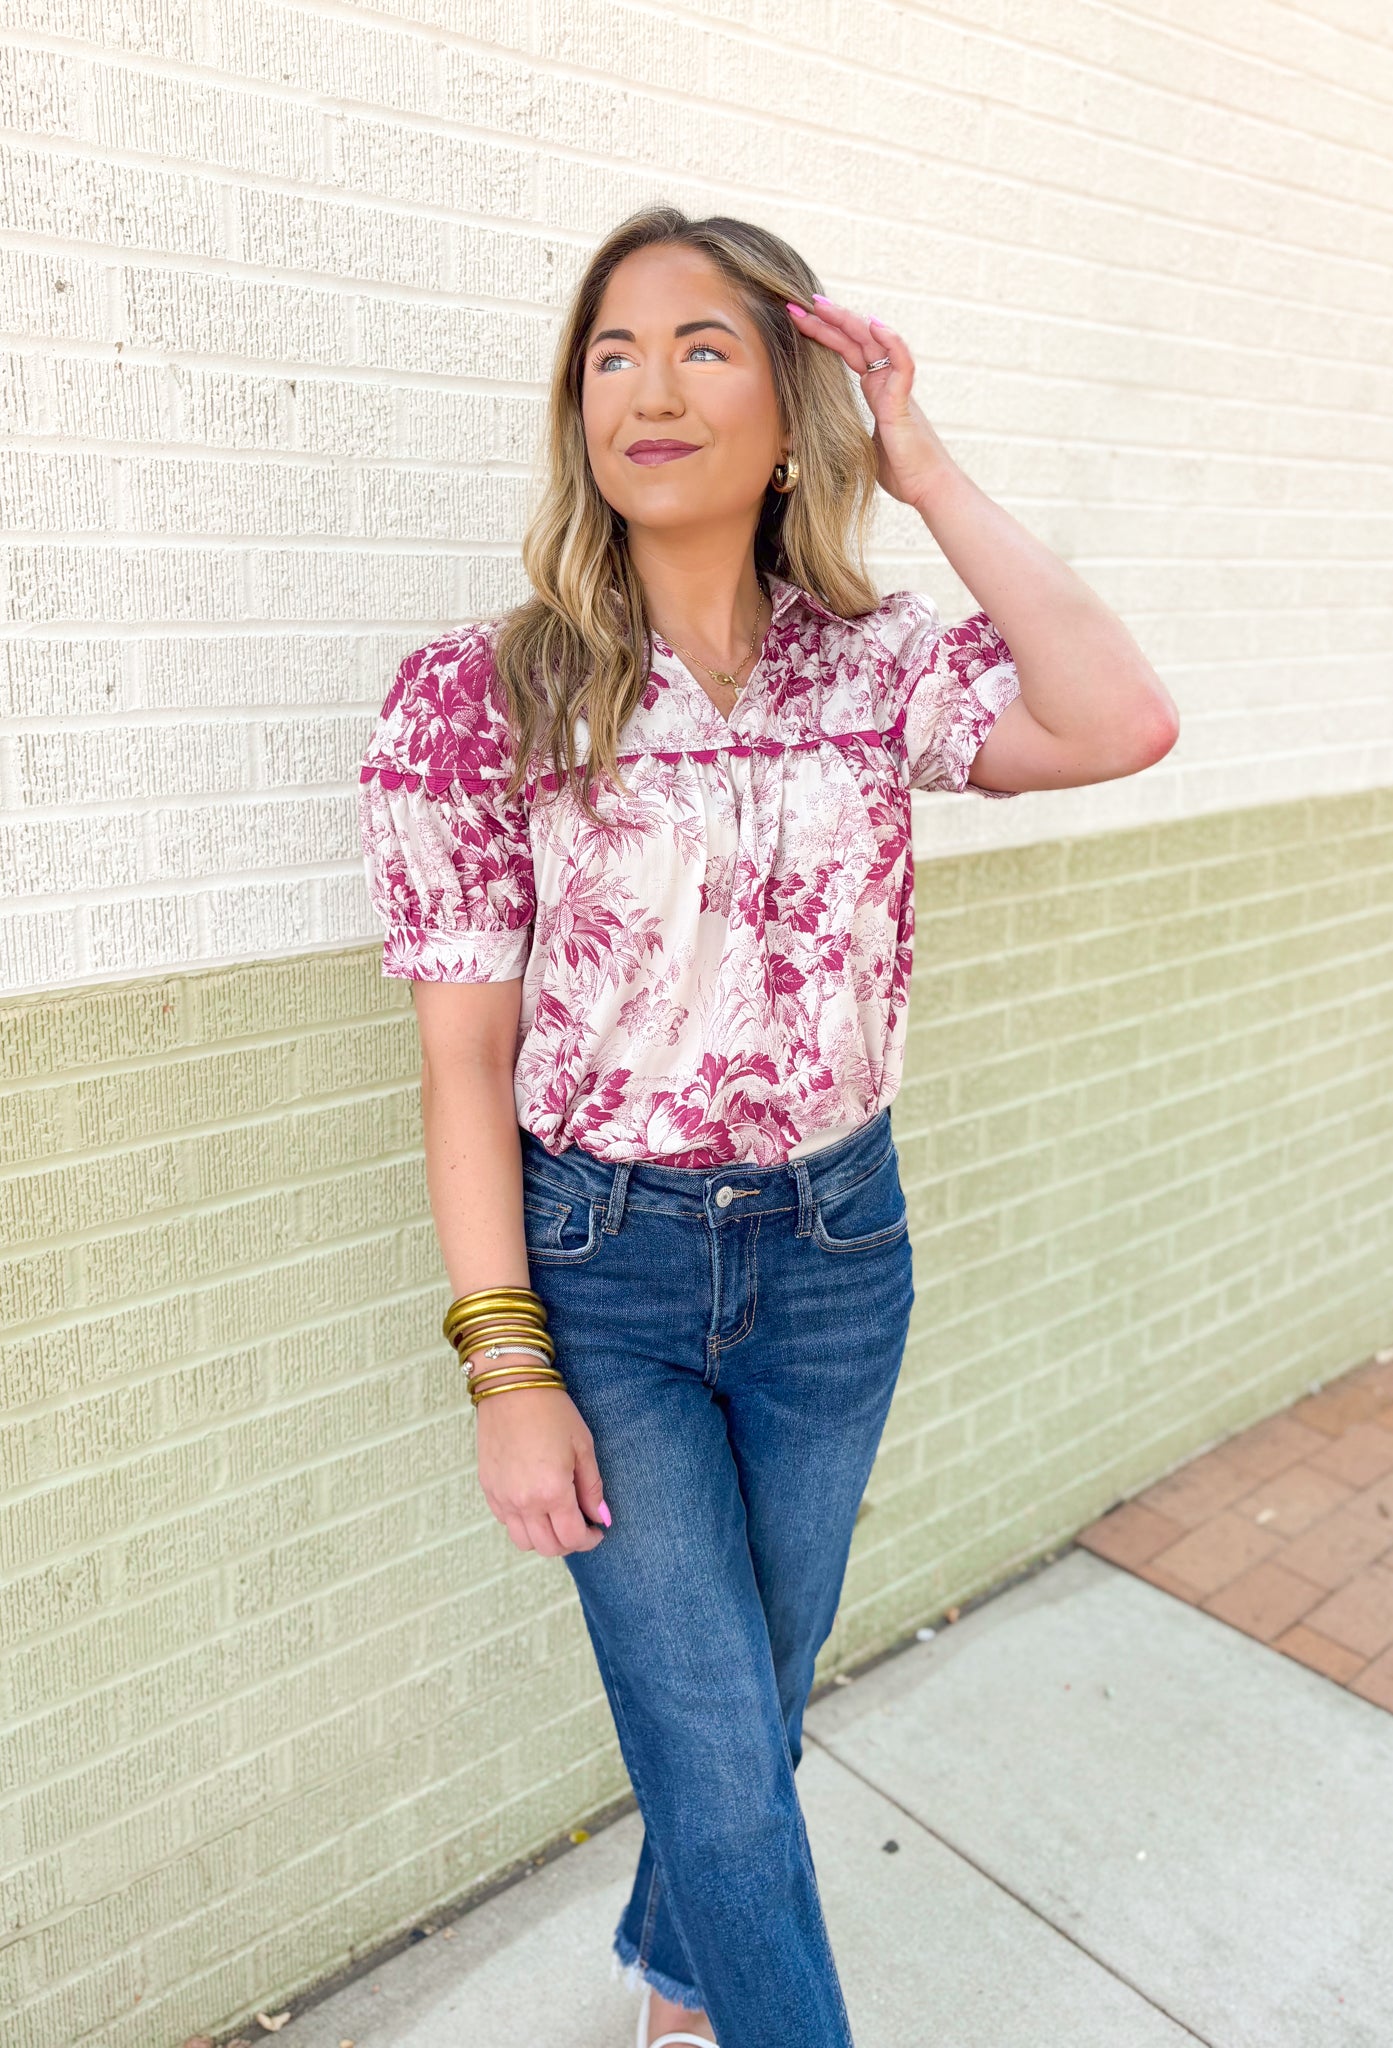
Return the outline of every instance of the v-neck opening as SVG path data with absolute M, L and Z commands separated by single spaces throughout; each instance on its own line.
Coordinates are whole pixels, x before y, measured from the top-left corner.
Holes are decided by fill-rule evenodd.
M 734 729 L 733 719 L 746 702 L 751 683 L 762 659 L 757 660 L 729 714 L 722 711 L 710 694 L 679 655 L 664 642 L 658 641 L 665 652 L 669 654 L 681 671 L 692 689 L 699 694 L 719 726 L 728 732 Z
M 769 599 L 770 614 L 757 657 L 729 715 L 722 711 L 683 658 L 654 628 L 648 628 L 654 647 L 662 650 L 675 664 L 709 708 L 715 720 L 727 733 L 734 730 L 733 720 L 746 702 L 756 675 L 762 670 L 769 638 L 775 625 L 778 608 L 776 592 L 772 588 L 761 593 Z

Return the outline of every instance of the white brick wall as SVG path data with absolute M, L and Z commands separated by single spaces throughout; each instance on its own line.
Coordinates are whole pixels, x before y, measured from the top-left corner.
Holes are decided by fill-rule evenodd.
M 921 801 L 919 851 L 1035 839 L 1393 781 L 1388 378 L 1393 20 L 1380 0 L 1212 7 L 1197 0 L 1041 0 L 1037 6 L 770 0 L 382 0 L 374 7 L 253 0 L 9 0 L 0 27 L 0 511 L 6 529 L 0 755 L 0 987 L 12 992 L 372 940 L 356 840 L 353 767 L 399 654 L 447 625 L 513 601 L 530 460 L 559 305 L 595 239 L 625 211 L 655 198 L 758 217 L 796 241 L 835 293 L 891 319 L 917 349 L 920 399 L 963 464 L 1120 610 L 1182 705 L 1183 739 L 1146 777 L 1061 796 Z M 886 503 L 877 538 L 880 581 L 929 588 L 948 619 L 973 607 L 914 516 Z

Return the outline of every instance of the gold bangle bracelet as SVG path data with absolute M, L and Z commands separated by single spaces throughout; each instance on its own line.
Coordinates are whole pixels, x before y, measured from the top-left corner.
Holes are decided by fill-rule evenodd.
M 460 1362 L 466 1378 L 471 1381 L 488 1364 L 487 1369 L 495 1369 L 497 1360 L 525 1361 L 534 1368 L 545 1370 L 557 1370 L 554 1357 L 540 1352 L 533 1347 L 516 1344 L 507 1344 L 500 1346 L 485 1346 Z
M 447 1317 L 457 1313 L 463 1313 L 480 1306 L 504 1303 L 510 1305 L 529 1306 L 544 1314 L 546 1308 L 534 1289 L 491 1288 L 478 1290 L 456 1297 L 446 1312 Z
M 446 1326 L 450 1326 L 475 1314 L 505 1311 L 518 1314 L 541 1321 L 547 1321 L 547 1312 L 539 1302 L 500 1296 L 482 1298 L 474 1298 L 452 1306 L 445 1319 Z
M 498 1378 L 477 1384 L 469 1383 L 469 1392 L 476 1402 L 488 1393 L 496 1393 L 501 1386 L 565 1386 L 565 1381 L 558 1372 L 521 1372 L 515 1368 L 510 1372 L 505 1372 Z
M 537 1320 L 505 1311 L 496 1311 L 462 1318 L 446 1333 L 449 1341 L 457 1347 L 464 1337 L 476 1332 L 504 1329 L 514 1332 L 535 1332 L 539 1338 L 549 1336 L 546 1326 Z
M 535 1381 L 522 1381 L 511 1384 L 490 1387 L 480 1390 L 471 1397 L 474 1404 L 503 1392 L 519 1390 L 532 1386 L 551 1387 L 564 1391 L 564 1383 L 559 1380 L 539 1380 Z
M 444 1333 L 450 1341 L 455 1342 L 460 1331 L 484 1323 L 505 1321 L 542 1330 L 547 1327 L 545 1319 L 505 1306 L 482 1308 L 456 1318 L 449 1324 Z
M 514 1339 L 527 1342 L 548 1350 L 554 1349 L 555 1341 L 551 1335 L 537 1326 L 520 1324 L 515 1321 L 502 1319 L 465 1326 L 450 1339 L 452 1346 L 461 1356 L 485 1343 Z
M 542 1372 L 518 1374 L 514 1373 L 504 1380 L 490 1380 L 486 1386 L 471 1386 L 468 1397 L 473 1401 L 481 1401 L 484 1395 L 503 1393 L 512 1386 L 565 1386 L 565 1381 L 558 1373 L 556 1378 L 551 1378 Z
M 455 1348 L 462 1359 L 472 1352 L 492 1344 L 508 1345 L 512 1343 L 523 1344 L 542 1351 L 550 1358 L 555 1356 L 555 1345 L 553 1340 L 539 1332 L 521 1330 L 515 1327 L 500 1327 L 463 1333 Z
M 501 1309 L 483 1310 L 459 1318 L 452 1324 L 448 1333 L 451 1341 L 456 1341 L 460 1332 L 471 1328 L 505 1323 L 517 1327 L 526 1327 L 544 1331 L 547 1326 L 541 1319 L 518 1313 L 516 1310 Z
M 459 1343 L 460 1329 L 492 1329 L 493 1323 L 508 1323 L 512 1329 L 536 1329 L 543 1332 L 548 1327 L 533 1315 L 518 1315 L 515 1309 L 481 1309 L 477 1315 L 461 1315 L 461 1319 L 451 1326 L 451 1343 Z
M 561 1378 L 561 1369 L 546 1358 L 524 1358 L 515 1354 L 510 1358 L 503 1358 L 491 1366 L 474 1366 L 465 1373 L 465 1380 L 476 1387 L 480 1380 L 494 1380 L 506 1372 L 543 1372 L 548 1377 Z
M 546 1364 L 524 1363 L 502 1363 L 466 1373 L 467 1384 L 474 1386 L 486 1381 L 521 1373 L 549 1378 L 562 1378 L 558 1368 Z
M 458 1346 L 461 1337 L 473 1332 L 505 1329 L 516 1333 L 528 1332 L 550 1341 L 550 1334 L 542 1324 L 512 1315 L 500 1313 L 493 1315 L 473 1317 L 458 1324 L 450 1334 L 450 1341 Z
M 560 1370 L 553 1362 L 529 1360 L 515 1354 L 511 1359 L 505 1359 L 467 1371 L 465 1375 L 467 1383 L 476 1384 L 485 1377 L 494 1377 L 511 1372 L 521 1371 L 560 1376 Z

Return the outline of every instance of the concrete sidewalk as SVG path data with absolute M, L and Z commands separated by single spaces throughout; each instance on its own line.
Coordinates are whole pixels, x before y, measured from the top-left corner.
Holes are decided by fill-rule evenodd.
M 858 2048 L 1363 2048 L 1393 2043 L 1393 1717 L 1314 1671 L 1082 1548 L 810 1706 L 799 1785 Z M 641 1829 L 633 1812 L 564 1856 L 294 2019 L 273 2038 L 294 2048 L 631 2048 L 637 1996 L 610 1975 L 608 1944 L 630 1883 Z

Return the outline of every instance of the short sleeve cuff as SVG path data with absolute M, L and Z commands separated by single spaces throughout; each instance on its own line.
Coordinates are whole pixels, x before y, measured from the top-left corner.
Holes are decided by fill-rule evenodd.
M 995 799 L 1011 798 L 1020 792 L 987 788 L 968 780 L 972 763 L 999 716 L 1020 694 L 1019 678 L 1010 649 L 984 610 L 977 611 L 945 634 L 952 669 L 963 687 L 945 754 L 952 770 L 950 787 L 963 794 Z
M 530 924 L 511 931 L 445 932 L 394 924 L 389 928 L 383 945 L 382 972 L 384 976 L 453 983 L 482 983 L 515 979 L 524 975 L 531 948 L 532 928 Z

